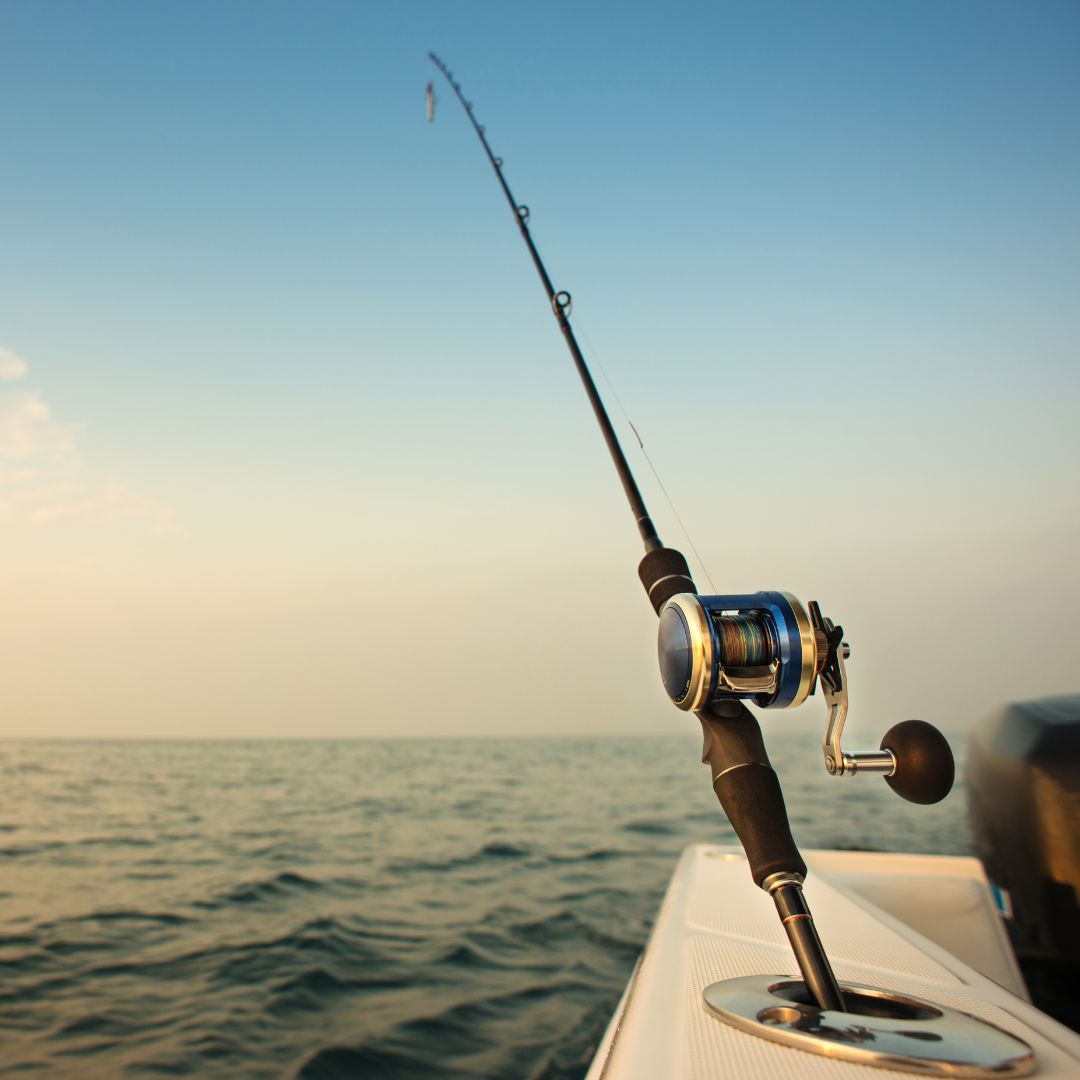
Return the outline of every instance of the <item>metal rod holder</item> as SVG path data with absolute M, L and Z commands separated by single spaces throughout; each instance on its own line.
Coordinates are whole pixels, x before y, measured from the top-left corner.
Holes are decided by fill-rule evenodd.
M 704 1003 L 717 1017 L 743 1031 L 774 1042 L 841 1061 L 957 1080 L 1003 1080 L 1025 1076 L 1036 1070 L 1036 1058 L 1030 1045 L 996 1026 L 946 1006 L 880 988 L 854 984 L 844 984 L 844 1009 L 822 1009 L 811 1000 L 803 983 L 782 976 L 759 975 L 725 980 L 704 988 Z

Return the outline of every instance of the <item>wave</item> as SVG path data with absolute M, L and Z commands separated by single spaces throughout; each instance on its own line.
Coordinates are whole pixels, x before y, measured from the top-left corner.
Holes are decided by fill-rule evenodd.
M 76 852 L 86 848 L 104 847 L 116 849 L 133 848 L 158 848 L 164 843 L 195 839 L 193 835 L 182 836 L 162 834 L 151 836 L 98 835 L 65 840 L 42 841 L 35 843 L 15 844 L 0 848 L 0 856 L 7 858 L 21 858 L 59 851 Z
M 534 855 L 532 849 L 524 845 L 502 842 L 490 842 L 466 855 L 437 860 L 415 859 L 403 859 L 393 860 L 387 864 L 387 870 L 394 873 L 403 874 L 418 872 L 441 873 L 458 869 L 478 866 L 487 863 L 529 858 Z
M 369 1076 L 387 1080 L 425 1080 L 432 1076 L 481 1080 L 515 1076 L 536 1080 L 569 1080 L 583 1076 L 592 1050 L 602 1031 L 612 1003 L 596 1004 L 594 984 L 579 980 L 561 980 L 530 984 L 510 992 L 485 995 L 397 1025 L 382 1036 L 351 1046 L 337 1044 L 320 1049 L 299 1067 L 296 1076 L 302 1080 L 331 1080 Z M 538 1032 L 528 1019 L 535 1009 L 555 1005 L 561 1021 L 551 1032 Z M 478 1032 L 487 1032 L 487 1038 L 477 1038 Z
M 64 841 L 54 841 L 50 842 L 42 842 L 35 844 L 18 844 L 0 848 L 0 857 L 11 859 L 37 855 L 50 851 L 61 849 L 70 845 Z
M 350 994 L 369 993 L 407 988 L 415 985 L 416 977 L 414 971 L 402 970 L 395 974 L 380 971 L 380 965 L 373 965 L 370 973 L 365 975 L 347 975 L 339 973 L 325 966 L 317 965 L 285 978 L 270 987 L 272 998 L 267 1010 L 276 1015 L 293 1011 L 318 1011 L 324 1009 L 336 999 Z
M 178 927 L 180 923 L 192 921 L 185 915 L 181 915 L 177 912 L 145 912 L 141 910 L 119 907 L 115 908 L 107 908 L 101 912 L 92 912 L 88 915 L 78 915 L 66 920 L 68 922 L 162 922 L 169 926 Z
M 548 861 L 555 864 L 584 862 L 588 863 L 608 861 L 618 859 L 624 856 L 627 852 L 615 848 L 601 847 L 579 853 L 563 854 L 553 854 L 548 856 Z
M 138 1019 L 134 1017 L 130 1020 L 125 1020 L 114 1013 L 91 1012 L 77 1017 L 61 1025 L 54 1034 L 60 1038 L 82 1037 L 88 1035 L 107 1035 L 119 1038 L 128 1036 L 138 1029 Z
M 319 1051 L 300 1067 L 295 1075 L 302 1080 L 355 1080 L 366 1077 L 377 1077 L 383 1080 L 430 1080 L 433 1076 L 482 1080 L 472 1070 L 460 1070 L 450 1065 L 438 1055 L 430 1056 L 414 1050 L 402 1052 L 373 1046 L 330 1046 Z
M 569 908 L 564 908 L 542 918 L 515 924 L 510 930 L 521 939 L 533 943 L 548 945 L 557 942 L 580 940 L 609 949 L 637 954 L 643 945 L 640 940 L 623 937 L 606 930 Z
M 73 916 L 55 922 L 40 924 L 42 929 L 50 929 L 66 925 L 75 925 L 93 922 L 107 923 L 114 922 L 145 922 L 172 925 L 178 925 L 190 922 L 190 918 L 177 912 L 118 908 L 98 910 L 82 915 Z
M 623 831 L 649 835 L 673 835 L 680 830 L 679 825 L 682 823 L 676 823 L 669 820 L 657 819 L 643 819 L 625 823 L 622 827 Z
M 248 904 L 295 893 L 316 891 L 326 888 L 325 884 L 315 879 L 293 871 L 283 871 L 268 878 L 240 885 L 226 893 L 219 901 L 229 904 Z

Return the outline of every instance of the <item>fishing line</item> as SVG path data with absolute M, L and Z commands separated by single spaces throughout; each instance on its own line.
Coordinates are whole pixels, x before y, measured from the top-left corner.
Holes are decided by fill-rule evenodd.
M 646 448 L 640 433 L 630 417 L 614 384 L 607 372 L 579 317 L 574 315 L 573 320 L 587 349 L 591 363 L 600 370 L 602 376 L 625 421 L 632 431 L 641 451 L 688 543 L 714 593 L 718 591 L 712 579 L 707 567 Z
M 772 662 L 774 656 L 773 639 L 761 618 L 749 613 L 727 616 L 721 616 L 715 619 L 722 655 L 725 663 L 731 667 L 740 668 L 766 666 Z

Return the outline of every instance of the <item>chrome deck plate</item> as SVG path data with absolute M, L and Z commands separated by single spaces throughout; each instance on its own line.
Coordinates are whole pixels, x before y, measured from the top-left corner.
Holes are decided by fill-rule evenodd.
M 754 975 L 714 983 L 704 990 L 705 1003 L 718 1017 L 744 1031 L 809 1052 L 878 1067 L 936 1076 L 963 1078 L 1023 1077 L 1035 1069 L 1035 1056 L 1029 1045 L 999 1028 L 955 1009 L 874 987 L 841 982 L 847 1011 L 823 1011 L 811 1003 L 804 982 L 783 976 Z

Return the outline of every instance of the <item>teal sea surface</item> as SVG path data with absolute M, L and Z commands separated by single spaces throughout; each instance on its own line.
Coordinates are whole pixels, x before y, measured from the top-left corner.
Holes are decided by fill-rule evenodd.
M 0 1073 L 13 1076 L 454 1077 L 581 1078 L 640 951 L 680 850 L 689 843 L 735 841 L 698 760 L 699 742 L 685 732 L 676 737 L 306 741 L 13 741 L 0 743 Z M 936 808 L 904 804 L 876 777 L 836 780 L 824 773 L 816 729 L 773 736 L 769 750 L 784 782 L 793 829 L 800 845 L 958 854 L 969 852 L 962 786 Z

